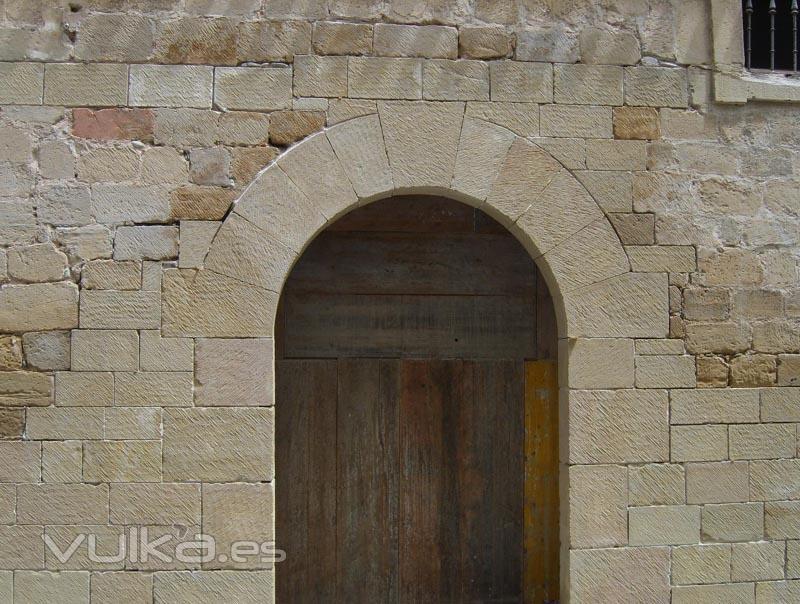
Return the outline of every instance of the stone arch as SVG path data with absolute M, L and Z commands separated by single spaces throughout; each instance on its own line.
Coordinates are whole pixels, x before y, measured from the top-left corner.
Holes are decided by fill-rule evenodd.
M 623 352 L 633 369 L 633 338 L 665 338 L 669 328 L 667 274 L 633 272 L 624 247 L 600 206 L 573 174 L 536 143 L 494 123 L 466 115 L 463 103 L 386 101 L 378 104 L 378 112 L 346 121 L 299 142 L 261 172 L 232 207 L 210 246 L 202 268 L 166 270 L 163 287 L 163 332 L 165 336 L 237 338 L 272 338 L 277 300 L 292 267 L 315 236 L 344 213 L 375 200 L 407 193 L 442 195 L 482 209 L 503 224 L 522 242 L 545 276 L 557 314 L 559 338 L 560 407 L 565 427 L 560 435 L 562 464 L 629 463 L 639 442 L 624 419 L 632 413 L 644 413 L 653 424 L 668 425 L 666 403 L 660 397 L 641 412 L 627 399 L 613 404 L 622 415 L 604 412 L 602 400 L 612 392 L 574 395 L 570 391 L 633 388 L 633 384 L 610 384 L 603 373 Z M 570 549 L 617 545 L 592 534 L 592 520 L 571 517 L 567 495 L 571 477 L 562 478 L 562 595 L 570 592 Z

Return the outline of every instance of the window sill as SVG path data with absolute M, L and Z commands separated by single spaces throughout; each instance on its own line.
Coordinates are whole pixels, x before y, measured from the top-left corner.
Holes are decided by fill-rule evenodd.
M 800 77 L 793 74 L 789 77 L 784 73 L 755 72 L 743 71 L 739 73 L 714 73 L 714 98 L 716 102 L 723 103 L 743 104 L 752 101 L 800 102 Z

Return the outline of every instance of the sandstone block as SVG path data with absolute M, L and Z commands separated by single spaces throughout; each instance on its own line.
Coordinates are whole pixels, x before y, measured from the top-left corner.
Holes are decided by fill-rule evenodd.
M 727 504 L 708 505 L 703 506 L 702 519 L 703 541 L 729 542 L 756 541 L 762 538 L 764 531 L 764 503 L 731 503 Z
M 670 505 L 685 504 L 685 486 L 684 467 L 678 464 L 648 464 L 641 466 L 630 467 L 628 476 L 629 498 L 630 505 L 639 506 Z
M 748 486 L 748 464 L 744 462 L 717 462 L 715 463 L 691 463 L 686 465 L 686 491 L 688 503 L 726 503 L 747 502 L 749 497 Z
M 274 486 L 269 483 L 251 484 L 235 483 L 233 484 L 204 484 L 202 488 L 203 522 L 202 526 L 204 534 L 214 535 L 219 551 L 230 551 L 232 543 L 239 541 L 250 541 L 265 542 L 275 540 L 274 517 Z M 272 563 L 262 562 L 260 556 L 244 556 L 242 561 L 231 560 L 227 562 L 212 561 L 204 568 L 236 568 L 247 569 L 264 568 Z
M 553 101 L 553 69 L 551 65 L 539 63 L 528 63 L 513 61 L 500 61 L 490 63 L 491 101 L 549 103 Z
M 94 184 L 92 188 L 92 210 L 95 217 L 98 221 L 106 223 L 137 222 L 153 222 L 166 221 L 169 215 L 169 192 L 164 186 L 148 186 L 108 184 Z
M 651 245 L 655 243 L 655 222 L 654 215 L 649 213 L 637 214 L 639 213 L 610 213 L 608 216 L 623 245 Z
M 586 188 L 602 209 L 606 212 L 630 212 L 632 208 L 632 176 L 630 172 L 624 171 L 579 171 L 574 174 Z
M 262 110 L 268 110 L 285 109 L 290 107 L 292 95 L 292 70 L 288 68 L 248 67 L 216 68 L 215 73 L 214 100 L 216 104 L 225 109 Z
M 121 291 L 85 290 L 81 293 L 80 302 L 80 323 L 82 328 L 109 329 L 152 329 L 160 327 L 161 319 L 160 296 L 158 292 L 133 291 Z
M 163 464 L 165 480 L 199 480 L 211 482 L 242 481 L 270 481 L 273 474 L 273 453 L 274 411 L 268 408 L 199 408 L 195 409 L 170 409 L 164 411 Z
M 44 84 L 44 66 L 39 63 L 3 63 L 0 67 L 0 104 L 28 104 L 37 105 L 42 103 Z
M 202 185 L 213 185 L 226 186 L 230 185 L 230 153 L 223 147 L 213 147 L 211 148 L 196 148 L 191 150 L 189 154 L 190 166 L 189 177 L 192 182 Z
M 230 65 L 237 64 L 236 45 L 237 31 L 236 20 L 224 18 L 213 18 L 209 19 L 188 17 L 166 22 L 157 37 L 155 51 L 153 57 L 156 61 L 173 64 Z
M 84 443 L 83 475 L 85 481 L 92 482 L 159 482 L 161 478 L 161 443 L 157 441 L 134 440 L 136 441 L 90 442 Z
M 35 199 L 38 217 L 40 221 L 50 224 L 57 225 L 75 226 L 85 224 L 91 221 L 91 211 L 90 190 L 86 185 L 80 184 L 76 185 L 60 183 L 56 183 L 40 188 L 37 192 Z
M 625 68 L 625 104 L 658 107 L 686 107 L 688 103 L 687 74 L 684 69 L 642 66 Z
M 138 369 L 138 350 L 139 346 L 138 333 L 133 330 L 90 330 L 74 330 L 71 334 L 71 366 L 73 371 L 129 371 Z
M 743 324 L 730 322 L 720 323 L 711 323 L 699 322 L 686 324 L 686 342 L 687 350 L 691 353 L 719 353 L 728 354 L 742 352 L 749 347 L 749 333 L 748 326 Z
M 27 412 L 27 437 L 37 440 L 87 439 L 101 439 L 103 435 L 103 409 L 95 407 L 49 407 L 47 408 L 29 408 Z
M 188 604 L 213 598 L 217 594 L 224 593 L 226 598 L 241 604 L 256 604 L 263 601 L 263 593 L 274 594 L 274 572 L 267 570 L 249 572 L 223 571 L 210 572 L 186 572 L 156 573 L 154 584 L 154 593 L 156 601 L 170 602 L 176 604 Z
M 157 408 L 127 408 L 122 407 L 105 409 L 104 438 L 112 440 L 138 440 L 145 439 L 156 440 L 161 438 L 161 410 Z
M 25 409 L 0 409 L 0 438 L 6 438 L 17 439 L 21 438 L 25 427 Z
M 452 185 L 454 189 L 482 200 L 486 198 L 496 176 L 499 172 L 515 136 L 511 131 L 487 121 L 466 117 L 463 124 L 457 154 Z
M 574 390 L 569 393 L 570 405 L 570 463 L 614 463 L 667 461 L 669 457 L 668 405 L 666 391 L 604 390 Z
M 42 445 L 42 481 L 52 483 L 78 483 L 83 481 L 82 472 L 82 443 L 78 441 L 44 441 Z
M 111 572 L 93 573 L 91 577 L 91 603 L 96 604 L 132 604 L 136 602 L 151 603 L 153 589 L 153 575 L 141 573 L 117 572 Z
M 589 139 L 586 144 L 586 166 L 591 170 L 645 170 L 646 146 L 644 141 Z
M 106 525 L 108 521 L 108 485 L 72 484 L 22 484 L 17 486 L 17 518 L 19 524 L 76 524 L 85 523 Z
M 322 56 L 299 56 L 295 58 L 294 69 L 294 92 L 297 96 L 320 97 L 340 97 L 347 96 L 348 58 L 339 56 L 332 57 Z
M 318 55 L 360 55 L 371 54 L 373 47 L 373 26 L 367 23 L 321 22 L 314 23 L 312 40 L 314 53 Z
M 795 352 L 800 351 L 800 322 L 793 320 L 775 320 L 766 322 L 753 324 L 753 348 L 760 352 L 772 353 L 789 352 Z
M 39 482 L 41 477 L 41 443 L 33 442 L 0 442 L 0 454 L 4 460 L 4 466 L 0 470 L 0 482 L 4 483 L 25 482 Z
M 75 164 L 75 160 L 68 144 L 58 141 L 53 141 L 39 145 L 38 157 L 39 161 L 39 170 L 41 177 L 49 179 L 69 179 L 74 178 L 76 169 Z
M 794 459 L 787 459 L 783 460 L 762 460 L 750 462 L 750 498 L 757 501 L 789 499 L 800 499 L 800 460 Z
M 514 48 L 514 36 L 503 27 L 497 26 L 467 26 L 459 28 L 459 56 L 471 59 L 496 59 L 510 56 Z
M 237 111 L 222 113 L 219 118 L 217 142 L 227 145 L 265 145 L 268 141 L 270 114 Z M 296 62 L 295 69 L 299 68 Z
M 188 372 L 126 372 L 116 374 L 115 381 L 115 405 L 126 407 L 138 406 L 169 407 L 192 406 L 192 374 Z
M 672 580 L 678 584 L 695 584 L 724 583 L 730 581 L 731 567 L 731 547 L 727 545 L 710 545 L 690 545 L 673 548 L 672 553 Z
M 22 340 L 15 336 L 0 336 L 0 370 L 5 371 L 22 369 L 23 365 Z
M 173 190 L 170 197 L 170 213 L 172 219 L 185 220 L 221 220 L 227 212 L 236 196 L 235 190 L 215 187 L 205 187 L 190 185 Z
M 422 62 L 418 59 L 406 58 L 358 57 L 350 57 L 348 61 L 348 96 L 356 98 L 395 99 L 422 99 Z
M 72 111 L 72 131 L 75 136 L 82 138 L 100 140 L 153 140 L 154 116 L 150 110 L 138 109 L 106 109 L 94 110 L 83 108 L 77 108 Z
M 701 506 L 676 505 L 671 506 L 638 507 L 629 509 L 629 528 L 631 545 L 676 545 L 696 543 L 700 541 Z
M 580 49 L 582 62 L 588 64 L 633 65 L 639 62 L 641 55 L 639 40 L 632 34 L 626 32 L 601 29 L 596 27 L 589 27 L 581 30 L 580 37 Z
M 554 97 L 556 103 L 599 105 L 623 105 L 623 71 L 621 67 L 611 66 L 577 65 L 556 65 L 554 71 Z
M 695 358 L 691 356 L 663 355 L 650 355 L 646 356 L 637 356 L 636 363 L 636 388 L 694 388 L 696 384 Z
M 539 136 L 539 106 L 531 103 L 516 103 L 484 102 L 476 101 L 467 103 L 466 117 L 483 120 L 497 125 L 507 129 L 522 137 Z
M 542 27 L 537 25 L 534 29 L 517 32 L 517 42 L 515 56 L 518 61 L 532 61 L 562 63 L 576 63 L 579 59 L 580 53 L 578 36 L 561 26 L 550 27 L 546 26 Z
M 441 59 L 426 61 L 423 66 L 423 98 L 431 100 L 481 100 L 488 101 L 490 96 L 489 75 L 489 67 L 483 62 L 464 60 L 453 61 Z
M 69 256 L 74 256 L 86 260 L 102 258 L 110 258 L 112 254 L 112 239 L 110 229 L 103 225 L 89 225 L 84 227 L 56 229 L 56 241 L 63 246 Z
M 614 138 L 621 139 L 630 139 L 653 140 L 660 138 L 659 116 L 657 110 L 653 108 L 641 107 L 614 107 L 613 120 Z
M 180 222 L 180 246 L 178 266 L 182 268 L 198 268 L 202 267 L 205 257 L 220 226 L 220 222 L 204 221 L 189 221 L 185 220 Z
M 356 119 L 328 131 L 328 137 L 332 148 L 358 196 L 363 199 L 392 189 L 392 177 L 386 152 L 382 129 L 377 114 Z M 290 242 L 293 250 L 300 250 L 304 242 L 298 237 L 292 237 Z M 314 226 L 313 218 L 308 225 Z M 289 232 L 298 230 L 294 227 Z
M 765 504 L 765 513 L 764 518 L 766 537 L 770 539 L 796 539 L 800 538 L 800 502 L 794 501 L 784 501 L 786 502 L 768 503 Z
M 672 600 L 673 604 L 689 604 L 693 602 L 726 602 L 734 604 L 752 604 L 754 591 L 753 584 L 731 584 L 727 585 L 714 585 L 680 586 L 674 588 L 672 594 Z
M 212 103 L 213 83 L 213 68 L 208 66 L 180 65 L 131 65 L 130 70 L 129 96 L 128 104 L 137 107 L 183 107 L 210 108 Z
M 113 374 L 108 372 L 76 372 L 60 371 L 55 374 L 55 403 L 59 406 L 113 406 L 114 382 Z
M 780 291 L 764 290 L 737 290 L 734 296 L 734 315 L 750 318 L 756 318 L 769 319 L 779 317 L 783 315 L 783 297 Z
M 797 600 L 800 595 L 800 581 L 775 581 L 756 584 L 756 598 L 757 602 L 773 602 L 788 603 Z
M 733 357 L 730 363 L 731 381 L 731 385 L 735 387 L 746 387 L 769 386 L 774 385 L 776 381 L 777 365 L 777 359 L 774 355 L 752 354 Z
M 141 484 L 132 484 L 121 483 L 110 485 L 110 524 L 125 524 L 168 525 L 175 524 L 196 525 L 200 523 L 201 513 L 200 484 L 161 483 Z
M 628 535 L 627 526 L 627 470 L 622 466 L 572 466 L 569 471 L 570 531 L 571 547 L 606 547 L 627 544 Z
M 114 240 L 114 260 L 139 260 L 146 259 L 159 260 L 176 258 L 178 254 L 178 228 L 173 226 L 125 226 L 117 228 Z
M 374 27 L 374 53 L 379 56 L 402 57 L 457 58 L 458 53 L 458 32 L 455 28 L 435 25 L 416 26 L 412 25 L 399 25 L 387 23 L 377 23 Z
M 277 20 L 275 21 L 263 21 L 243 22 L 238 26 L 239 34 L 237 44 L 237 62 L 292 62 L 296 55 L 306 55 L 311 52 L 312 24 L 306 21 L 296 20 Z
M 777 381 L 778 386 L 800 386 L 800 355 L 796 354 L 778 354 Z
M 152 19 L 134 14 L 100 14 L 89 15 L 81 22 L 77 34 L 77 42 L 75 46 L 75 57 L 88 62 L 110 62 L 129 63 L 147 61 L 153 51 L 155 23 Z
M 141 263 L 129 261 L 120 262 L 100 260 L 86 262 L 81 272 L 81 285 L 83 289 L 120 290 L 138 290 L 141 286 Z
M 45 66 L 44 102 L 51 105 L 74 106 L 109 106 L 127 105 L 128 69 L 126 65 L 94 63 L 52 63 Z
M 163 108 L 156 111 L 153 131 L 156 143 L 182 148 L 214 145 L 218 140 L 220 114 L 214 111 L 186 108 L 177 109 Z
M 663 603 L 668 601 L 670 590 L 669 583 L 670 549 L 665 547 L 651 548 L 615 548 L 591 550 L 574 550 L 569 553 L 570 575 L 571 586 L 570 597 L 576 601 L 589 601 L 607 604 L 621 601 Z
M 272 340 L 268 339 L 200 339 L 197 343 L 197 359 L 195 401 L 196 406 L 263 406 L 273 404 L 274 400 L 272 380 Z
M 324 128 L 325 122 L 325 113 L 316 111 L 280 111 L 272 113 L 269 129 L 270 142 L 275 145 L 288 145 Z
M 44 565 L 44 542 L 42 538 L 43 526 L 6 526 L 0 525 L 0 568 L 19 571 L 23 569 L 41 569 Z
M 759 397 L 758 390 L 752 389 L 720 390 L 715 389 L 707 390 L 677 390 L 672 392 L 671 420 L 673 424 L 732 423 L 755 423 L 759 421 Z
M 595 107 L 579 105 L 541 105 L 540 112 L 540 132 L 542 136 L 563 137 L 590 137 L 595 138 L 612 137 L 611 107 Z
M 48 406 L 52 400 L 52 393 L 53 389 L 52 376 L 40 373 L 22 371 L 0 372 L 0 406 Z
M 40 571 L 36 572 L 23 570 L 15 573 L 14 588 L 14 596 L 15 600 L 33 604 L 43 604 L 57 600 L 65 604 L 80 604 L 88 601 L 89 593 L 89 573 L 84 571 L 74 571 L 58 572 Z
M 785 543 L 781 542 L 763 542 L 759 543 L 753 543 L 733 544 L 732 549 L 732 560 L 731 569 L 733 581 L 756 581 L 779 580 L 784 578 Z
M 251 183 L 258 173 L 270 164 L 279 154 L 279 150 L 274 147 L 238 147 L 231 150 L 232 158 L 232 175 L 235 183 L 239 185 Z
M 632 339 L 589 338 L 559 339 L 559 356 L 562 375 L 560 381 L 562 386 L 581 389 L 601 389 L 632 388 L 634 384 L 634 345 Z
M 724 320 L 729 318 L 731 305 L 730 300 L 730 290 L 721 288 L 684 288 L 683 293 L 683 318 L 694 321 L 715 321 Z
M 56 248 L 51 242 L 26 246 L 15 246 L 8 249 L 7 268 L 9 276 L 22 281 L 34 282 L 57 281 L 64 279 L 67 273 L 68 263 L 67 256 Z
M 0 332 L 20 332 L 61 329 L 69 329 L 77 326 L 77 302 L 78 294 L 77 287 L 72 283 L 55 283 L 51 284 L 7 285 L 0 289 Z
M 206 271 L 166 270 L 163 278 L 162 333 L 168 337 L 268 337 L 273 334 L 274 314 L 278 299 L 277 293 L 247 285 L 232 279 Z

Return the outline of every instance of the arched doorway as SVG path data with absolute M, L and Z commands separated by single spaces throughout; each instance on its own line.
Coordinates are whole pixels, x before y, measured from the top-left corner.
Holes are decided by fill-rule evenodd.
M 557 342 L 556 320 L 548 289 L 528 253 L 507 230 L 480 210 L 437 196 L 399 196 L 379 201 L 347 214 L 319 235 L 296 263 L 284 287 L 276 323 L 276 537 L 288 558 L 276 568 L 277 602 L 541 602 L 557 600 L 559 580 Z

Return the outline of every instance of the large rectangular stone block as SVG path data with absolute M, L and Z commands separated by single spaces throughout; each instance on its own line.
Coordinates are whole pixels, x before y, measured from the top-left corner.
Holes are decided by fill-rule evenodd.
M 569 552 L 570 586 L 571 601 L 580 602 L 591 602 L 595 604 L 617 604 L 621 602 L 635 602 L 639 604 L 668 604 L 670 600 L 669 572 L 670 564 L 670 549 L 666 547 L 649 547 L 647 548 L 624 548 L 573 550 Z
M 787 458 L 794 457 L 797 450 L 796 427 L 792 424 L 747 424 L 749 425 L 731 426 L 729 430 L 730 436 L 730 459 L 742 459 L 747 460 L 754 459 Z
M 119 64 L 83 63 L 50 63 L 45 66 L 44 103 L 51 105 L 74 106 L 124 106 L 127 102 L 128 76 L 128 66 Z
M 728 427 L 724 425 L 710 425 L 697 425 L 671 426 L 671 459 L 678 462 L 691 461 L 715 461 L 728 459 Z
M 108 523 L 108 485 L 72 484 L 22 484 L 17 487 L 17 520 L 19 524 L 97 524 L 104 525 Z
M 53 377 L 44 373 L 21 371 L 1 371 L 0 376 L 0 406 L 22 407 L 27 406 L 46 406 L 51 403 L 53 396 Z
M 569 470 L 569 506 L 570 546 L 575 548 L 592 547 L 607 547 L 627 544 L 628 538 L 627 508 L 628 498 L 628 488 L 627 471 L 624 466 L 602 465 L 593 466 L 572 466 Z
M 178 246 L 179 230 L 177 226 L 147 225 L 145 226 L 122 226 L 117 228 L 114 240 L 114 260 L 161 260 L 178 258 Z
M 701 506 L 675 505 L 673 506 L 660 506 L 631 508 L 629 512 L 630 538 L 631 545 L 675 545 L 699 543 L 700 539 Z
M 422 99 L 422 63 L 420 59 L 407 58 L 349 57 L 348 62 L 348 96 L 356 98 L 395 99 Z
M 625 388 L 632 388 L 634 384 L 634 344 L 632 339 L 592 338 L 580 338 L 576 339 L 559 339 L 559 365 L 561 376 L 560 385 L 578 389 Z
M 27 412 L 27 433 L 29 438 L 37 440 L 61 440 L 65 439 L 88 440 L 103 439 L 103 421 L 104 409 L 100 407 L 49 407 L 47 408 L 30 408 Z
M 672 548 L 672 577 L 674 584 L 685 584 L 723 583 L 730 580 L 731 568 L 731 545 L 710 544 L 706 545 L 689 545 Z
M 292 69 L 285 67 L 228 67 L 215 69 L 214 102 L 221 107 L 230 110 L 268 110 L 287 109 L 291 107 L 292 89 Z
M 158 330 L 140 331 L 140 366 L 143 371 L 192 371 L 194 367 L 194 341 L 189 338 L 163 338 Z
M 420 57 L 450 59 L 455 59 L 458 54 L 458 32 L 457 28 L 434 25 L 427 25 L 421 26 L 384 23 L 377 23 L 374 27 L 374 51 L 376 55 L 396 57 Z
M 763 460 L 750 462 L 750 496 L 753 501 L 784 500 L 795 500 L 800 499 L 800 459 L 783 459 L 781 460 Z
M 101 291 L 83 290 L 80 296 L 80 323 L 82 328 L 111 329 L 153 329 L 161 326 L 161 301 L 159 292 L 135 291 Z
M 133 440 L 135 441 L 89 442 L 85 443 L 83 449 L 83 479 L 88 482 L 159 482 L 161 478 L 161 441 Z
M 490 62 L 491 100 L 496 101 L 547 103 L 553 102 L 553 69 L 551 65 L 543 63 L 531 63 L 511 61 Z
M 490 92 L 489 77 L 489 66 L 482 62 L 465 60 L 455 61 L 441 59 L 426 61 L 423 66 L 423 98 L 430 100 L 463 100 L 488 101 Z
M 55 403 L 59 406 L 113 406 L 114 376 L 112 372 L 95 372 L 63 371 L 55 373 Z
M 42 102 L 44 85 L 44 66 L 40 63 L 1 63 L 0 68 L 0 104 L 26 104 L 37 105 Z
M 751 423 L 759 421 L 759 394 L 757 389 L 702 389 L 700 390 L 674 390 L 671 395 L 671 423 L 678 424 L 729 423 Z
M 139 355 L 139 346 L 138 333 L 133 330 L 112 330 L 74 330 L 71 335 L 71 366 L 73 371 L 134 371 L 138 369 Z
M 160 572 L 155 575 L 153 593 L 157 602 L 169 602 L 173 604 L 188 604 L 213 600 L 217 594 L 224 593 L 227 599 L 238 604 L 260 604 L 264 602 L 264 594 L 273 594 L 275 587 L 274 571 L 264 570 L 248 572 L 222 570 L 224 571 L 178 572 Z
M 14 570 L 29 569 L 40 569 L 44 567 L 44 556 L 45 544 L 42 536 L 44 532 L 42 526 L 9 525 L 9 526 L 0 525 L 0 569 Z
M 687 502 L 692 504 L 725 503 L 747 502 L 749 498 L 749 479 L 748 464 L 744 462 L 718 462 L 714 463 L 691 463 L 686 465 L 686 490 Z
M 761 420 L 767 422 L 800 422 L 800 388 L 785 388 L 764 388 L 760 390 L 761 402 Z
M 764 503 L 730 503 L 728 504 L 715 504 L 703 506 L 702 517 L 702 525 L 703 541 L 718 542 L 734 542 L 759 541 L 764 535 Z
M 172 65 L 131 65 L 130 70 L 129 99 L 128 104 L 132 106 L 151 107 L 180 107 L 211 108 L 213 89 L 213 67 L 207 66 Z
M 640 105 L 658 107 L 686 107 L 688 103 L 688 88 L 687 73 L 685 69 L 644 66 L 625 67 L 625 104 L 630 105 Z
M 196 351 L 196 370 L 195 405 L 200 406 L 267 406 L 274 403 L 273 370 L 273 340 L 266 338 L 259 339 L 198 339 Z
M 613 138 L 612 121 L 612 112 L 610 107 L 600 107 L 580 105 L 565 105 L 554 104 L 540 106 L 540 135 L 545 136 L 558 137 Z
M 171 483 L 133 484 L 120 483 L 110 485 L 110 520 L 111 524 L 134 525 L 161 525 L 182 524 L 192 526 L 200 523 L 201 513 L 200 485 Z
M 135 406 L 173 407 L 192 406 L 193 377 L 191 372 L 120 372 L 115 375 L 115 406 Z
M 695 357 L 686 355 L 647 355 L 636 357 L 636 386 L 640 388 L 694 388 L 696 384 L 696 378 Z
M 611 66 L 575 65 L 560 64 L 555 66 L 554 73 L 554 94 L 556 103 L 599 105 L 623 105 L 623 67 Z
M 78 326 L 78 289 L 74 283 L 47 283 L 49 284 L 5 285 L 0 290 L 0 332 L 13 333 L 62 329 L 71 329 Z
M 294 64 L 294 94 L 298 96 L 313 97 L 347 97 L 348 58 L 342 57 L 296 56 Z

